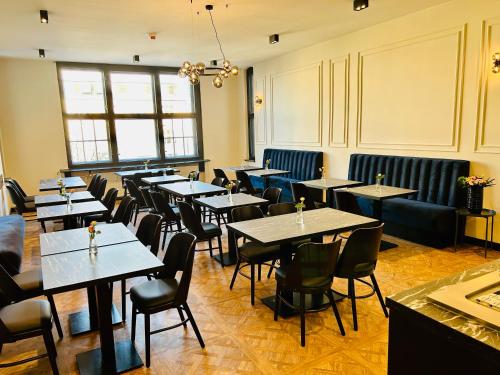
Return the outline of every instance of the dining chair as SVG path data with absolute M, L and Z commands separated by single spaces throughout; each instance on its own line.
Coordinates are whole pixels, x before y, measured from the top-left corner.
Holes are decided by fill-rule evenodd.
M 211 182 L 211 184 L 216 186 L 223 187 L 229 183 L 229 181 L 227 178 L 219 177 L 215 177 Z
M 63 334 L 55 303 L 52 294 L 44 294 L 42 273 L 40 268 L 36 268 L 16 274 L 11 276 L 5 268 L 0 264 L 0 303 L 3 304 L 18 302 L 46 295 L 48 301 L 54 318 L 59 337 L 62 338 Z
M 331 243 L 306 243 L 299 246 L 291 263 L 276 270 L 276 292 L 274 316 L 274 320 L 277 321 L 283 303 L 292 308 L 296 308 L 283 298 L 282 293 L 286 291 L 299 294 L 299 310 L 300 318 L 301 346 L 305 346 L 305 296 L 315 294 L 325 294 L 328 298 L 333 310 L 341 335 L 345 337 L 345 332 L 339 312 L 337 308 L 331 288 L 337 264 L 337 260 L 341 245 L 341 240 Z
M 264 191 L 262 195 L 262 199 L 266 199 L 268 202 L 263 203 L 259 206 L 264 214 L 267 214 L 270 205 L 279 203 L 280 198 L 282 190 L 281 188 L 277 187 L 269 187 L 264 190 Z
M 301 183 L 297 182 L 291 182 L 291 187 L 293 199 L 294 202 L 297 203 L 299 202 L 301 198 L 304 198 L 305 210 L 310 210 L 325 207 L 325 204 L 322 202 L 315 202 L 307 186 Z
M 131 340 L 135 343 L 137 314 L 144 314 L 146 364 L 146 367 L 150 368 L 150 336 L 165 331 L 182 326 L 187 328 L 187 321 L 191 324 L 201 347 L 206 347 L 187 302 L 192 273 L 194 258 L 194 250 L 197 241 L 195 235 L 188 233 L 176 233 L 169 242 L 163 261 L 165 267 L 156 280 L 151 280 L 131 288 L 130 296 L 132 303 L 132 317 Z M 168 327 L 157 329 L 151 332 L 150 315 L 175 308 L 177 309 L 181 322 Z M 184 318 L 184 311 L 187 315 L 187 319 Z M 181 273 L 180 280 L 178 274 Z
M 34 196 L 28 196 L 22 188 L 18 181 L 12 178 L 5 178 L 5 182 L 8 182 L 15 186 L 20 194 L 24 199 L 25 202 L 33 202 L 34 200 Z
M 230 291 L 233 287 L 238 274 L 248 278 L 248 276 L 243 274 L 241 271 L 244 267 L 249 266 L 250 268 L 251 296 L 251 304 L 254 305 L 255 293 L 255 265 L 259 265 L 259 281 L 260 279 L 260 268 L 262 264 L 268 265 L 269 267 L 273 267 L 271 263 L 267 263 L 279 258 L 281 254 L 280 246 L 264 246 L 252 241 L 247 241 L 240 245 L 237 243 L 240 236 L 234 234 L 237 247 L 237 261 L 230 285 Z M 233 208 L 231 212 L 233 223 L 263 218 L 264 216 L 259 207 L 253 206 L 245 206 L 241 207 Z
M 185 202 L 179 201 L 178 205 L 182 222 L 188 231 L 190 233 L 196 236 L 196 242 L 208 242 L 208 249 L 197 249 L 194 251 L 209 251 L 211 257 L 213 257 L 213 249 L 217 249 L 219 250 L 219 254 L 221 261 L 221 266 L 224 267 L 222 252 L 222 240 L 221 242 L 222 231 L 220 227 L 212 223 L 206 222 L 201 222 L 199 215 L 196 214 L 192 206 Z M 218 246 L 213 248 L 212 243 L 212 238 L 217 238 Z
M 97 200 L 102 200 L 106 190 L 107 180 L 106 178 L 101 178 L 99 181 L 99 182 L 96 189 L 95 188 L 95 193 L 94 198 Z
M 17 214 L 22 215 L 26 213 L 35 213 L 36 209 L 34 201 L 25 201 L 24 197 L 23 197 L 21 192 L 16 188 L 14 184 L 7 182 L 5 185 L 6 187 L 12 202 L 14 203 L 16 212 Z
M 223 170 L 219 168 L 215 168 L 213 169 L 215 177 L 218 177 L 229 181 L 229 179 L 224 171 L 225 170 Z
M 296 212 L 295 203 L 286 202 L 282 202 L 284 203 L 271 204 L 268 209 L 269 216 L 277 216 L 286 214 L 295 213 Z
M 334 193 L 335 197 L 336 207 L 339 210 L 347 212 L 358 215 L 363 215 L 362 211 L 355 196 L 351 193 L 347 191 L 335 190 Z
M 248 175 L 245 171 L 236 171 L 236 178 L 241 182 L 240 185 L 240 192 L 252 195 L 260 196 L 262 192 L 263 191 L 259 189 L 255 189 Z
M 100 177 L 100 175 L 98 174 L 94 174 L 90 182 L 87 187 L 87 191 L 92 192 L 97 182 Z
M 200 173 L 199 171 L 190 171 L 188 175 L 192 175 L 193 176 L 193 180 L 195 181 L 199 181 L 199 177 Z
M 356 299 L 369 297 L 376 293 L 385 316 L 388 317 L 387 309 L 385 305 L 384 300 L 374 274 L 378 258 L 379 249 L 383 232 L 384 223 L 379 226 L 368 228 L 360 228 L 353 231 L 347 240 L 338 260 L 337 266 L 334 273 L 334 278 L 348 279 L 348 294 L 346 295 L 336 291 L 339 295 L 350 298 L 352 310 L 354 331 L 358 330 Z M 355 289 L 355 280 L 371 288 L 371 292 L 361 296 L 356 296 Z M 370 277 L 371 283 L 361 278 Z
M 97 174 L 96 177 L 94 184 L 91 190 L 89 190 L 91 194 L 95 197 L 97 193 L 98 187 L 99 189 L 99 184 L 102 178 L 103 177 L 99 174 Z
M 150 187 L 148 186 L 140 186 L 139 189 L 143 198 L 144 201 L 147 208 L 150 213 L 156 213 L 155 208 L 150 195 Z
M 150 251 L 156 256 L 158 255 L 159 239 L 158 231 L 161 231 L 161 226 L 162 216 L 157 214 L 149 213 L 142 218 L 139 224 L 136 234 L 137 239 L 146 247 L 150 246 Z M 126 294 L 129 294 L 126 289 L 126 279 L 122 279 L 121 282 L 122 313 L 122 320 L 125 321 L 126 319 Z
M 127 226 L 131 220 L 133 212 L 135 202 L 135 198 L 128 195 L 121 199 L 121 201 L 114 215 L 112 216 L 111 223 L 123 223 L 123 225 Z
M 136 225 L 137 221 L 138 215 L 140 211 L 148 208 L 141 192 L 138 187 L 134 181 L 130 179 L 126 179 L 125 182 L 126 185 L 130 195 L 131 196 L 135 199 L 134 206 L 134 210 L 135 216 L 133 224 Z
M 101 200 L 102 204 L 108 209 L 105 213 L 101 214 L 88 215 L 84 217 L 84 225 L 89 226 L 92 221 L 103 222 L 110 222 L 112 217 L 112 213 L 115 207 L 118 191 L 116 188 L 110 188 L 106 193 L 105 197 Z
M 163 249 L 165 245 L 167 234 L 169 232 L 181 232 L 182 228 L 181 223 L 181 218 L 180 213 L 178 208 L 170 204 L 164 194 L 160 192 L 151 190 L 149 193 L 156 211 L 158 214 L 162 215 L 163 221 L 163 226 L 162 230 L 164 230 L 163 240 L 161 248 Z M 177 229 L 173 229 L 175 224 Z
M 152 177 L 153 173 L 151 172 L 137 172 L 139 173 L 135 173 L 130 179 L 133 181 L 137 188 L 138 188 L 142 186 L 147 186 L 147 184 L 141 180 L 143 179 L 141 178 Z

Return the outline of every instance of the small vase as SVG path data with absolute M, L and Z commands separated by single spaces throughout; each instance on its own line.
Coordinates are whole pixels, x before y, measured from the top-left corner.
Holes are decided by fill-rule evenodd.
M 484 187 L 480 186 L 469 186 L 467 190 L 467 195 L 466 206 L 468 210 L 472 213 L 480 213 L 483 208 L 483 199 Z
M 228 190 L 228 199 L 231 204 L 233 203 L 233 199 L 231 190 Z
M 144 170 L 147 171 L 148 171 L 148 166 L 146 163 L 144 166 Z
M 266 164 L 265 166 L 265 170 L 269 170 L 269 165 Z
M 296 221 L 297 224 L 304 224 L 303 209 L 301 208 L 297 208 Z
M 89 238 L 89 254 L 92 255 L 97 255 L 98 251 L 98 249 L 95 238 Z
M 190 189 L 193 189 L 193 178 L 190 178 L 190 182 L 189 180 L 190 184 Z

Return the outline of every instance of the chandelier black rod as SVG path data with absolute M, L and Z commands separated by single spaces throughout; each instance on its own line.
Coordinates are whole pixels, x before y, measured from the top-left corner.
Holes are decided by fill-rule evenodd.
M 208 9 L 209 14 L 210 16 L 211 22 L 215 35 L 217 41 L 219 46 L 219 48 L 224 60 L 226 60 L 225 55 L 222 48 L 221 43 L 219 38 L 218 33 L 215 26 L 212 14 L 211 9 Z

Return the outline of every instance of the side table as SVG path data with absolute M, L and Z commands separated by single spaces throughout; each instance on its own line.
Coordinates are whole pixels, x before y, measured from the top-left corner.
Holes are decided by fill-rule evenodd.
M 458 236 L 458 232 L 459 218 L 462 217 L 475 217 L 484 218 L 486 221 L 485 239 L 485 243 L 484 247 L 485 251 L 484 256 L 487 257 L 488 244 L 493 244 L 494 222 L 494 218 L 496 214 L 496 211 L 489 209 L 484 209 L 479 213 L 475 213 L 471 212 L 466 208 L 460 208 L 455 211 L 456 217 L 455 237 L 454 248 L 455 252 L 456 252 Z M 490 237 L 488 241 L 488 237 L 489 223 L 491 217 L 491 222 Z

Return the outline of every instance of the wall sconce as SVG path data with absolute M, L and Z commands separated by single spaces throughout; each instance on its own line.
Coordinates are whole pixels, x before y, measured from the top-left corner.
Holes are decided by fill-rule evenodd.
M 492 57 L 493 62 L 492 67 L 492 72 L 495 73 L 495 74 L 500 72 L 500 53 L 498 52 L 496 53 L 494 53 L 494 55 Z
M 255 99 L 255 104 L 259 106 L 262 105 L 263 101 L 262 97 L 258 96 L 256 96 Z

